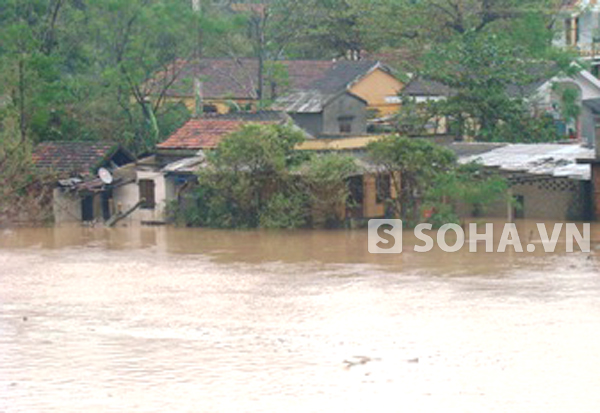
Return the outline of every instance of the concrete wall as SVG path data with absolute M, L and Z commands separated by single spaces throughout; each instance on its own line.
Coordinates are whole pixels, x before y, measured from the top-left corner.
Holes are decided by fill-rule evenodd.
M 600 163 L 595 163 L 591 165 L 592 169 L 592 178 L 591 199 L 592 207 L 594 215 L 594 219 L 599 220 L 600 218 Z
M 64 223 L 70 223 L 81 222 L 82 216 L 82 212 L 81 199 L 77 193 L 70 192 L 63 188 L 55 188 L 53 191 L 53 212 L 55 223 L 59 224 Z
M 55 188 L 53 191 L 53 209 L 54 221 L 56 224 L 71 223 L 81 223 L 83 218 L 82 213 L 82 205 L 84 197 L 79 193 L 67 191 L 65 188 Z M 100 222 L 104 221 L 102 202 L 102 192 L 94 195 L 90 195 L 93 199 L 92 203 L 93 219 Z
M 296 124 L 301 128 L 305 130 L 310 134 L 316 137 L 322 133 L 323 129 L 323 117 L 321 113 L 290 113 L 290 115 Z
M 367 114 L 365 102 L 358 98 L 345 92 L 329 102 L 325 107 L 323 111 L 323 134 L 340 135 L 340 117 L 353 117 L 351 124 L 352 130 L 350 134 L 355 135 L 366 134 L 367 128 Z
M 579 40 L 578 44 L 586 48 L 591 48 L 593 37 L 594 32 L 597 26 L 597 17 L 596 13 L 591 11 L 583 12 L 579 17 Z
M 363 190 L 364 194 L 363 213 L 365 218 L 377 218 L 384 217 L 385 213 L 385 203 L 378 203 L 377 198 L 376 175 L 372 174 L 368 174 L 363 177 Z
M 516 197 L 522 197 L 524 204 L 521 213 L 524 219 L 535 219 L 564 221 L 577 220 L 586 220 L 590 218 L 590 193 L 589 184 L 585 181 L 580 181 L 563 178 L 550 178 L 543 181 L 532 181 L 516 184 L 511 187 L 512 195 Z M 508 218 L 509 205 L 505 200 L 491 204 L 482 215 L 486 217 Z M 460 217 L 472 217 L 472 211 L 470 206 L 462 205 L 457 205 L 457 211 Z
M 591 109 L 587 105 L 582 105 L 581 110 L 580 120 L 581 130 L 581 136 L 583 143 L 591 146 L 595 146 L 596 124 L 596 117 Z

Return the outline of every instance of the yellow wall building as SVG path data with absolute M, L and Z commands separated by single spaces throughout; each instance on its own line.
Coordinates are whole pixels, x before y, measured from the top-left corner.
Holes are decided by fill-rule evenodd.
M 350 86 L 349 91 L 368 102 L 368 109 L 376 110 L 380 116 L 385 116 L 390 115 L 398 111 L 400 107 L 400 100 L 398 95 L 405 85 L 387 71 L 380 67 L 378 67 L 373 70 Z

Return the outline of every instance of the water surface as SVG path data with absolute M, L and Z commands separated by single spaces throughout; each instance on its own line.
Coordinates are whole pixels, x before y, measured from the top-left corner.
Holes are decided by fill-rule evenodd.
M 600 412 L 600 278 L 598 253 L 548 254 L 420 253 L 411 252 L 412 237 L 406 233 L 406 252 L 397 256 L 368 255 L 365 231 L 300 232 L 218 231 L 166 228 L 54 228 L 2 231 L 0 238 L 0 412 L 491 412 Z M 593 237 L 600 235 L 600 227 L 592 228 Z

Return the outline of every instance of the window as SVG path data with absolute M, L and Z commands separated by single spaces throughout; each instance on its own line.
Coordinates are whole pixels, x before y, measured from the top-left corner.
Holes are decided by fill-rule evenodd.
M 573 43 L 572 20 L 569 17 L 568 19 L 565 19 L 564 23 L 565 33 L 565 37 L 566 45 L 571 46 Z
M 376 202 L 380 204 L 391 198 L 391 182 L 390 175 L 386 174 L 379 174 L 376 178 Z
M 565 19 L 565 23 L 564 25 L 565 29 L 565 33 L 566 45 L 570 46 L 574 46 L 578 44 L 580 35 L 579 18 L 571 19 L 573 18 Z
M 338 118 L 339 126 L 339 132 L 342 133 L 347 134 L 352 133 L 352 123 L 354 119 L 354 117 L 344 116 L 346 117 L 340 117 Z
M 206 113 L 218 113 L 218 109 L 216 105 L 212 104 L 204 104 L 203 107 L 203 112 Z
M 147 179 L 139 179 L 139 185 L 140 201 L 142 201 L 141 208 L 148 209 L 155 209 L 155 184 L 153 180 Z

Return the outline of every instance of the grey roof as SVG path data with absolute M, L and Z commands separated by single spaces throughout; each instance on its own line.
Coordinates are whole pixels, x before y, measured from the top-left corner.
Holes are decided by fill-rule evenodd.
M 204 153 L 201 149 L 195 156 L 182 159 L 168 164 L 163 168 L 163 172 L 168 173 L 192 173 L 196 172 L 205 164 L 206 158 Z
M 247 112 L 249 111 L 230 112 L 226 114 L 204 114 L 203 118 L 219 120 L 236 120 L 252 122 L 272 122 L 290 120 L 291 118 L 284 111 L 270 110 L 263 110 L 265 111 Z
M 439 82 L 431 80 L 415 78 L 408 83 L 402 91 L 402 93 L 411 96 L 449 96 L 452 90 L 447 86 Z
M 588 107 L 594 112 L 599 115 L 600 111 L 600 98 L 595 98 L 591 99 L 589 99 L 583 100 L 582 104 Z
M 277 99 L 274 104 L 275 108 L 284 110 L 285 112 L 292 113 L 320 113 L 324 107 L 329 98 L 330 97 L 317 90 L 304 90 L 290 93 Z
M 493 150 L 474 155 L 461 157 L 458 162 L 463 163 L 476 162 L 489 167 L 496 167 L 503 171 L 518 172 L 523 172 L 535 175 L 548 175 L 556 177 L 561 177 L 579 180 L 591 180 L 591 169 L 589 164 L 578 164 L 577 159 L 592 159 L 596 156 L 593 148 L 570 144 L 511 144 Z
M 366 61 L 340 61 L 336 63 L 320 77 L 305 88 L 298 89 L 278 98 L 275 102 L 273 107 L 277 110 L 282 110 L 289 113 L 320 113 L 330 100 L 345 92 L 357 81 L 375 69 L 380 68 L 390 73 L 389 69 L 377 61 Z M 364 100 L 361 98 L 352 94 L 356 99 Z
M 454 152 L 457 156 L 459 158 L 476 155 L 479 155 L 499 148 L 507 145 L 507 143 L 498 143 L 476 142 L 455 142 L 446 146 L 446 147 Z
M 335 94 L 350 87 L 355 82 L 377 68 L 381 68 L 387 71 L 390 71 L 377 61 L 363 60 L 365 61 L 338 61 L 318 79 L 313 82 L 307 89 L 314 89 L 326 94 Z

